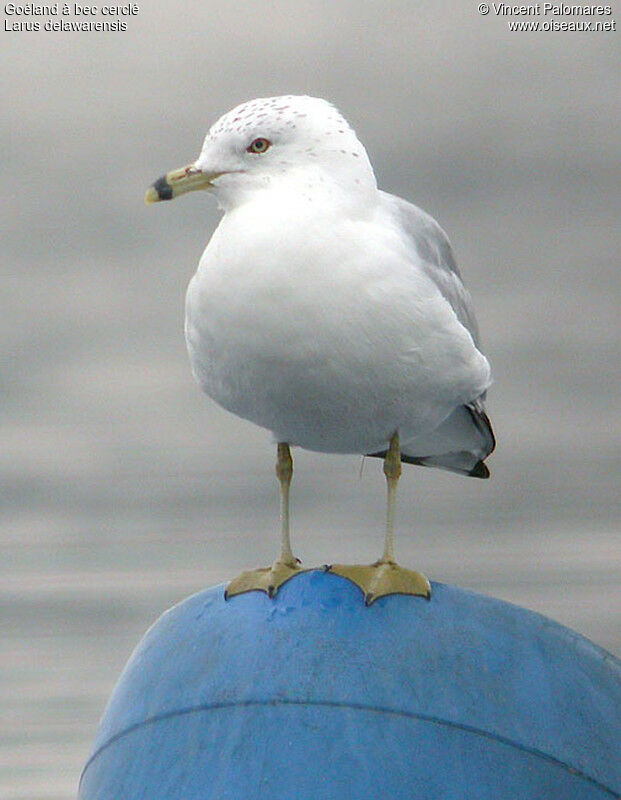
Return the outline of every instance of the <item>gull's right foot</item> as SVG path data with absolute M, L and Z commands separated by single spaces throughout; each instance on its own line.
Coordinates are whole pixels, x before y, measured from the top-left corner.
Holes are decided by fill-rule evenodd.
M 225 592 L 225 600 L 240 594 L 252 591 L 263 591 L 270 597 L 274 597 L 281 586 L 294 576 L 305 571 L 297 559 L 285 562 L 277 559 L 271 567 L 261 568 L 245 571 L 227 585 Z

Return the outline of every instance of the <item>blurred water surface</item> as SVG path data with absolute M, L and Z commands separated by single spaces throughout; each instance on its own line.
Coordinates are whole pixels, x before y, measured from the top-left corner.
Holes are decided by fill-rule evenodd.
M 189 1 L 180 9 L 177 3 L 144 4 L 125 34 L 3 34 L 2 207 L 2 351 L 0 593 L 2 629 L 0 700 L 0 795 L 7 800 L 55 800 L 72 796 L 106 699 L 128 655 L 148 625 L 172 602 L 249 566 L 271 562 L 276 548 L 277 504 L 273 448 L 266 433 L 221 411 L 199 394 L 188 369 L 182 334 L 184 289 L 219 215 L 210 197 L 198 196 L 147 209 L 142 204 L 143 189 L 158 175 L 195 157 L 206 129 L 223 111 L 252 96 L 305 92 L 327 97 L 351 120 L 369 150 L 381 187 L 417 201 L 447 229 L 472 293 L 495 379 L 488 404 L 499 442 L 488 483 L 415 468 L 405 469 L 399 499 L 398 555 L 434 578 L 500 597 L 552 616 L 617 653 L 621 652 L 621 596 L 618 489 L 619 466 L 618 191 L 618 34 L 510 34 L 501 18 L 479 16 L 470 3 L 286 3 L 275 6 Z M 308 563 L 375 559 L 381 545 L 384 493 L 380 461 L 360 459 L 296 452 L 293 502 L 295 550 Z

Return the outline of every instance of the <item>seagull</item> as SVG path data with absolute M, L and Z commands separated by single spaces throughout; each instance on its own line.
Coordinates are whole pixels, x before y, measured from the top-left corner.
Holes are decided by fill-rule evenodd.
M 332 565 L 325 568 L 359 585 L 368 605 L 380 597 L 397 593 L 430 598 L 430 583 L 422 573 L 397 565 L 394 549 L 395 503 L 402 462 L 447 470 L 476 478 L 490 477 L 484 461 L 496 445 L 484 402 L 491 379 L 490 365 L 480 349 L 478 328 L 470 296 L 465 288 L 446 234 L 430 215 L 404 199 L 379 190 L 367 152 L 341 113 L 327 100 L 306 96 L 284 96 L 249 100 L 224 115 L 209 129 L 198 159 L 157 179 L 145 194 L 147 204 L 171 199 L 198 189 L 214 194 L 223 215 L 189 284 L 186 299 L 185 336 L 193 375 L 204 392 L 223 408 L 272 432 L 277 448 L 276 472 L 280 487 L 281 551 L 272 566 L 246 571 L 227 586 L 226 598 L 257 589 L 273 596 L 284 583 L 303 569 L 290 547 L 289 494 L 293 468 L 290 446 L 326 453 L 353 453 L 381 457 L 388 487 L 384 550 L 372 565 Z

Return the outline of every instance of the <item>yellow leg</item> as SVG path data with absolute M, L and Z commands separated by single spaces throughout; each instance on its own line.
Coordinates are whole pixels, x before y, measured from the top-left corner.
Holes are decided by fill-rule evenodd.
M 277 454 L 276 474 L 279 480 L 280 498 L 281 547 L 281 552 L 279 560 L 284 563 L 293 564 L 297 563 L 291 548 L 290 537 L 289 508 L 289 496 L 290 488 L 293 472 L 293 464 L 289 446 L 285 443 L 278 443 Z
M 380 561 L 386 563 L 395 563 L 394 550 L 394 530 L 396 503 L 396 492 L 399 479 L 402 471 L 400 450 L 398 433 L 395 433 L 391 439 L 389 448 L 384 461 L 383 469 L 387 482 L 387 504 L 386 527 L 384 551 Z
M 358 586 L 364 594 L 366 605 L 371 605 L 377 598 L 392 594 L 406 594 L 430 598 L 431 590 L 428 579 L 421 573 L 401 567 L 396 562 L 394 554 L 394 531 L 397 483 L 401 474 L 401 458 L 398 432 L 395 432 L 390 441 L 390 445 L 384 460 L 384 471 L 387 481 L 387 505 L 386 530 L 383 554 L 379 560 L 371 565 L 331 565 L 328 571 L 346 578 Z
M 287 443 L 278 443 L 276 473 L 279 480 L 280 494 L 281 548 L 280 555 L 271 567 L 259 568 L 244 572 L 228 584 L 225 593 L 225 600 L 236 595 L 255 590 L 264 591 L 271 597 L 275 595 L 280 587 L 293 576 L 303 571 L 292 551 L 290 541 L 289 508 L 289 492 L 293 471 L 293 465 L 290 449 Z

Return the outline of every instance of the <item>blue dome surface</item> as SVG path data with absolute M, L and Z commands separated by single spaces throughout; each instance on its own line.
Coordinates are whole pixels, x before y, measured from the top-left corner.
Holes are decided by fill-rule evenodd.
M 108 704 L 81 783 L 79 800 L 312 800 L 420 798 L 431 800 L 505 800 L 591 800 L 621 796 L 621 664 L 613 656 L 570 630 L 534 612 L 447 585 L 433 583 L 431 600 L 402 596 L 385 597 L 366 608 L 360 590 L 344 578 L 314 570 L 292 578 L 272 600 L 258 591 L 224 600 L 223 585 L 200 592 L 167 611 L 145 635 L 128 662 Z

